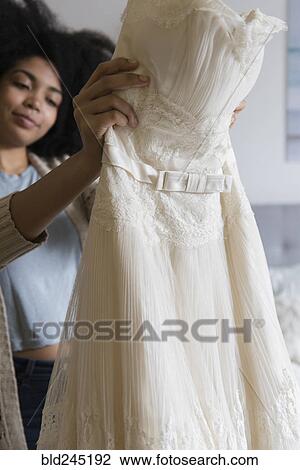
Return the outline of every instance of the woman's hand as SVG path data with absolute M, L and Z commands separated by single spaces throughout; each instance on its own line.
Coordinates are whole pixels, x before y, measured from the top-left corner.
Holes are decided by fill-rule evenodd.
M 241 112 L 245 109 L 247 103 L 244 99 L 234 111 L 232 117 L 230 128 L 235 124 L 239 114 Z
M 91 156 L 99 159 L 99 149 L 103 142 L 103 138 L 108 128 L 115 125 L 124 126 L 128 126 L 135 128 L 138 124 L 138 120 L 134 109 L 124 100 L 112 93 L 115 91 L 138 87 L 139 88 L 148 86 L 150 82 L 150 78 L 146 76 L 146 81 L 141 79 L 139 75 L 132 72 L 139 66 L 138 62 L 131 63 L 125 58 L 117 58 L 100 64 L 77 96 L 73 99 L 74 107 L 74 116 L 80 132 L 83 143 L 83 150 L 86 156 Z

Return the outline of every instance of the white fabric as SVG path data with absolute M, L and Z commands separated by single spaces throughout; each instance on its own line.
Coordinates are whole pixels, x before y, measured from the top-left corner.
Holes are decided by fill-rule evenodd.
M 79 342 L 73 329 L 66 331 L 54 369 L 44 411 L 38 449 L 299 449 L 299 391 L 277 317 L 268 267 L 254 216 L 240 179 L 229 133 L 232 112 L 253 87 L 261 70 L 265 45 L 276 32 L 287 28 L 283 21 L 263 14 L 259 9 L 239 15 L 219 0 L 129 0 L 114 57 L 131 57 L 140 60 L 138 71 L 152 76 L 150 88 L 119 91 L 118 95 L 130 103 L 138 113 L 139 125 L 134 131 L 128 127 L 111 128 L 105 138 L 104 158 L 109 159 L 113 153 L 126 156 L 137 165 L 145 164 L 161 171 L 213 175 L 231 175 L 232 181 L 231 192 L 198 193 L 157 190 L 152 184 L 142 183 L 121 167 L 105 164 L 102 169 L 84 253 L 66 320 L 96 322 L 100 331 L 99 321 L 130 321 L 129 339 L 121 341 L 114 337 L 107 342 L 96 338 Z M 247 342 L 241 334 L 230 335 L 229 341 L 224 340 L 223 327 L 227 320 L 231 327 L 243 327 L 246 319 L 251 322 L 251 340 Z M 163 341 L 167 323 L 181 321 L 183 337 Z M 142 326 L 147 328 L 143 336 L 149 336 L 149 328 L 156 341 L 140 341 L 135 335 Z M 213 341 L 200 341 L 200 334 L 218 337 Z M 199 320 L 210 323 L 198 331 Z
M 132 175 L 137 181 L 145 183 L 152 184 L 156 190 L 173 191 L 199 193 L 230 192 L 232 183 L 232 176 L 220 174 L 218 175 L 172 171 L 158 170 L 143 162 L 136 161 L 132 159 L 118 147 L 117 142 L 112 144 L 108 144 L 108 139 L 106 139 L 106 145 L 110 145 L 110 149 L 104 155 L 102 163 L 118 167 L 123 169 Z M 112 132 L 109 128 L 108 132 Z

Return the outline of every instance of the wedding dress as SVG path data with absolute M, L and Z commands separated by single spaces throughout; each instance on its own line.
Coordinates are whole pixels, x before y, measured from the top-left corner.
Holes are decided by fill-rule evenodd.
M 44 410 L 42 428 L 38 444 L 39 449 L 300 449 L 300 416 L 299 393 L 276 313 L 267 262 L 255 218 L 240 178 L 229 132 L 232 112 L 252 89 L 261 71 L 265 46 L 276 32 L 287 29 L 285 22 L 255 9 L 240 15 L 219 0 L 130 0 L 122 17 L 123 22 L 114 57 L 133 57 L 141 63 L 137 72 L 151 75 L 151 84 L 148 88 L 119 91 L 118 95 L 130 103 L 136 111 L 139 119 L 138 128 L 112 126 L 106 133 L 102 167 L 86 244 L 67 315 L 67 322 L 52 376 Z

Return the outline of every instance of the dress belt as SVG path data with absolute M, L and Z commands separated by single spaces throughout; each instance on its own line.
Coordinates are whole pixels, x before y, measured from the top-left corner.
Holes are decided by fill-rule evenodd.
M 230 192 L 232 185 L 232 176 L 221 174 L 202 174 L 176 171 L 162 170 L 158 170 L 145 163 L 133 160 L 116 146 L 109 144 L 109 152 L 103 151 L 102 163 L 113 166 L 120 167 L 133 176 L 137 181 L 150 184 L 159 191 L 185 192 L 190 193 L 203 193 Z

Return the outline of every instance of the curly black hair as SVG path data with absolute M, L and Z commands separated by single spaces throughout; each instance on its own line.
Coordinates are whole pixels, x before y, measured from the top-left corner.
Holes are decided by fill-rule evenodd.
M 44 137 L 30 146 L 29 150 L 46 159 L 74 154 L 81 148 L 81 138 L 73 116 L 73 110 L 72 97 L 77 95 L 99 63 L 110 60 L 116 45 L 103 33 L 87 30 L 73 31 L 62 25 L 54 13 L 40 0 L 1 0 L 0 27 L 0 77 L 13 67 L 18 61 L 28 58 L 38 56 L 50 61 L 55 67 L 58 72 L 62 84 L 63 94 L 63 101 L 59 109 L 56 123 Z

